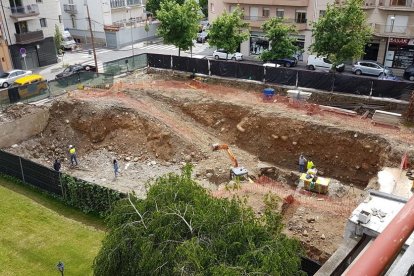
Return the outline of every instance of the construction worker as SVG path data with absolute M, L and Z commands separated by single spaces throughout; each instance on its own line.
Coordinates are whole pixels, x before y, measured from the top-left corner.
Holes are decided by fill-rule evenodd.
M 75 165 L 77 166 L 78 165 L 76 153 L 76 150 L 74 146 L 70 145 L 69 148 L 70 159 L 71 161 L 72 166 Z
M 307 160 L 303 155 L 302 153 L 299 158 L 299 171 L 300 173 L 304 173 L 305 171 L 305 165 L 307 161 Z
M 115 158 L 113 161 L 113 166 L 115 175 L 115 179 L 118 175 L 119 173 L 119 167 L 118 162 Z
M 308 170 L 314 168 L 315 166 L 313 162 L 314 161 L 309 160 L 307 163 L 307 165 L 306 169 Z

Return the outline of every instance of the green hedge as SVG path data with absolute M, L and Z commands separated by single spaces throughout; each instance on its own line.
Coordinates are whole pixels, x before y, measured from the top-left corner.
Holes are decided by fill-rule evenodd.
M 66 204 L 77 208 L 81 210 L 85 213 L 94 213 L 102 217 L 106 217 L 110 212 L 114 203 L 125 196 L 125 195 L 115 190 L 105 187 L 87 182 L 65 174 L 61 174 L 61 183 L 63 190 L 63 198 Z

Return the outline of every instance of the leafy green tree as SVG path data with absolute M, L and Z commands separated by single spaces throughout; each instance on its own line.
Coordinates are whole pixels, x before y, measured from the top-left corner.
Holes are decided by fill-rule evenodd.
M 196 38 L 199 27 L 200 14 L 199 13 L 200 9 L 198 4 L 193 0 L 187 0 L 184 4 L 180 5 L 173 0 L 166 0 L 161 3 L 161 7 L 158 12 L 157 17 L 160 22 L 157 30 L 159 35 L 163 38 L 165 43 L 175 45 L 179 50 L 179 56 L 182 50 L 188 50 L 193 46 L 193 42 Z
M 208 17 L 208 0 L 199 0 L 199 4 L 203 13 L 205 17 Z
M 131 196 L 118 202 L 108 220 L 109 231 L 103 242 L 103 246 L 94 262 L 94 274 L 99 276 L 122 275 L 299 275 L 301 251 L 299 241 L 288 238 L 282 233 L 282 216 L 267 209 L 262 217 L 257 217 L 251 208 L 246 207 L 245 203 L 240 200 L 216 199 L 191 179 L 191 167 L 187 164 L 181 175 L 169 174 L 159 178 L 150 187 L 146 199 L 137 199 Z
M 154 15 L 156 16 L 158 11 L 159 10 L 160 10 L 161 3 L 165 1 L 166 0 L 147 0 L 146 5 L 146 11 L 150 12 Z M 186 1 L 184 0 L 175 0 L 173 1 L 181 5 Z
M 60 29 L 58 25 L 55 25 L 54 40 L 55 46 L 57 53 L 61 53 L 63 45 L 62 46 L 63 40 L 63 36 Z
M 371 37 L 371 30 L 367 23 L 365 13 L 362 9 L 363 0 L 349 0 L 342 5 L 328 5 L 325 15 L 319 18 L 318 22 L 313 23 L 313 32 L 314 42 L 310 47 L 310 51 L 322 56 L 326 56 L 330 60 L 336 65 L 348 60 L 359 58 L 364 54 L 364 47 Z
M 233 12 L 229 13 L 225 12 L 213 21 L 209 30 L 209 45 L 215 46 L 219 49 L 224 49 L 228 53 L 234 53 L 243 41 L 247 40 L 249 38 L 248 25 L 249 24 L 243 21 L 243 12 L 237 7 Z
M 265 61 L 277 59 L 282 58 L 290 57 L 296 52 L 297 48 L 294 44 L 295 39 L 290 36 L 292 34 L 296 34 L 296 30 L 294 26 L 290 25 L 284 24 L 280 18 L 272 18 L 264 23 L 262 27 L 263 30 L 270 43 L 270 49 L 265 51 L 261 54 L 260 58 Z

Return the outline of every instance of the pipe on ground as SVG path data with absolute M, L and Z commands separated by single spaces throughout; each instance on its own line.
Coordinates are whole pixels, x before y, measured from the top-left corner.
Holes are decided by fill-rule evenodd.
M 374 276 L 383 275 L 392 263 L 406 241 L 414 230 L 414 195 L 411 198 L 394 218 L 366 251 L 359 257 L 345 274 L 347 276 Z

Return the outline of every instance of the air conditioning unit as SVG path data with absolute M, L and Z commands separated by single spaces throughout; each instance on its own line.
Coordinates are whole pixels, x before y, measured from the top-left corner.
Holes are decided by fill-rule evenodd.
M 362 223 L 363 224 L 365 224 L 369 222 L 371 218 L 371 212 L 364 210 L 363 210 L 359 213 L 358 217 L 358 221 Z

